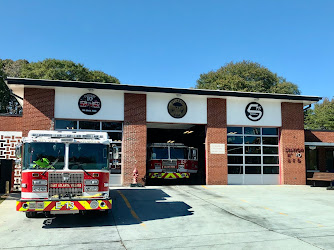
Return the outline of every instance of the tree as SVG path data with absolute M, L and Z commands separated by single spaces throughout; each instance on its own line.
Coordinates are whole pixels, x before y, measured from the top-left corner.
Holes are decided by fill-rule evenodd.
M 92 71 L 87 68 L 82 65 L 84 64 L 77 63 L 67 60 L 45 59 L 44 61 L 34 62 L 24 65 L 21 72 L 20 77 L 27 78 L 39 79 L 62 80 L 78 81 L 97 82 L 104 82 L 120 84 L 118 79 L 105 73 L 101 71 Z
M 323 102 L 321 103 L 317 103 L 315 104 L 313 109 L 308 109 L 305 113 L 305 128 L 308 129 L 332 130 L 334 130 L 334 97 L 330 102 L 329 98 L 324 98 Z
M 15 98 L 11 95 L 9 90 L 4 81 L 5 77 L 15 77 L 39 79 L 61 80 L 82 81 L 92 82 L 113 83 L 120 84 L 120 82 L 117 78 L 100 71 L 90 70 L 79 63 L 75 63 L 68 60 L 46 59 L 42 61 L 29 63 L 27 60 L 20 60 L 14 61 L 9 59 L 1 60 L 0 58 L 0 113 L 16 114 L 20 114 L 22 110 Z
M 4 65 L 2 60 L 0 60 L 0 113 L 6 113 L 6 106 L 8 105 L 10 97 L 9 91 L 4 81 L 4 80 L 6 76 L 4 70 Z
M 196 88 L 203 89 L 213 89 L 234 91 L 253 92 L 278 93 L 281 94 L 294 94 L 299 95 L 300 93 L 298 86 L 290 82 L 287 82 L 285 78 L 277 76 L 277 74 L 271 72 L 271 71 L 257 63 L 243 60 L 245 61 L 235 63 L 231 62 L 222 67 L 216 71 L 211 71 L 205 74 L 201 74 L 197 82 Z

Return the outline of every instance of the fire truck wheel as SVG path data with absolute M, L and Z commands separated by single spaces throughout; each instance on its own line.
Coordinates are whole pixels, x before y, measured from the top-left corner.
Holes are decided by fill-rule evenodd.
M 26 212 L 26 217 L 29 218 L 35 218 L 37 216 L 37 212 Z

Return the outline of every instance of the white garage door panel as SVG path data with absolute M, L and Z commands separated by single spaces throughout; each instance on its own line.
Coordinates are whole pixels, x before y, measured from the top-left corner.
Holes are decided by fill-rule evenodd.
M 262 178 L 261 174 L 245 174 L 244 177 L 244 184 L 247 185 L 261 185 L 262 183 Z
M 281 184 L 279 182 L 280 177 L 279 179 L 279 174 L 265 174 L 267 175 L 263 175 L 263 184 L 268 185 L 277 185 Z
M 243 175 L 237 174 L 229 174 L 228 177 L 228 184 L 231 185 L 242 185 L 243 183 Z
M 279 185 L 280 183 L 280 178 L 279 174 L 262 175 L 246 174 L 245 175 L 239 174 L 229 174 L 228 177 L 228 184 L 231 185 L 244 185 L 242 184 L 249 185 Z

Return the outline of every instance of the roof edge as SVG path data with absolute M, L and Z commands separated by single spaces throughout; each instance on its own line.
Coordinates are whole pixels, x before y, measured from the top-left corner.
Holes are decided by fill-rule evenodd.
M 230 91 L 218 90 L 196 89 L 177 88 L 165 87 L 155 87 L 135 85 L 131 85 L 111 83 L 92 82 L 76 81 L 57 80 L 37 79 L 23 78 L 7 77 L 6 80 L 7 85 L 15 84 L 19 85 L 30 86 L 57 87 L 87 88 L 98 89 L 107 89 L 128 91 L 139 92 L 151 92 L 166 93 L 183 94 L 202 95 L 222 97 L 224 96 L 237 97 L 261 98 L 270 99 L 294 100 L 301 101 L 309 101 L 316 102 L 320 101 L 323 97 L 315 96 L 294 95 L 286 94 L 265 93 L 249 92 Z

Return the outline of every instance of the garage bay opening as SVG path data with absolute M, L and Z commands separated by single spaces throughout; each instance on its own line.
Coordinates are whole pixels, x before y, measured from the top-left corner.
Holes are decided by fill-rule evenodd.
M 179 124 L 171 124 L 149 123 L 147 126 L 147 162 L 146 185 L 205 185 L 205 125 Z

